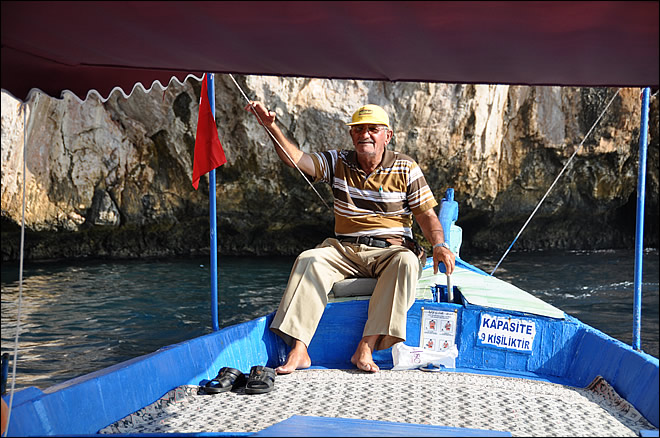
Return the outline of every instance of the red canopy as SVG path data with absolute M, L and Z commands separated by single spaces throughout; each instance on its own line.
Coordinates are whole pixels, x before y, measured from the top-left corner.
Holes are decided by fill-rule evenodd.
M 106 96 L 117 86 L 129 93 L 137 81 L 149 88 L 156 79 L 166 86 L 173 75 L 182 80 L 189 74 L 208 72 L 403 81 L 583 86 L 657 86 L 659 82 L 658 2 L 593 2 L 589 1 L 551 2 L 270 2 L 14 2 L 2 1 L 1 87 L 23 101 L 32 87 L 57 97 L 67 89 L 84 99 L 91 88 Z

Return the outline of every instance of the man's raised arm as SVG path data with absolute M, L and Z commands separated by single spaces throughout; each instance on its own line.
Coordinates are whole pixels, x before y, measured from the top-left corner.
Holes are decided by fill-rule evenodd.
M 311 156 L 297 148 L 292 142 L 287 139 L 279 128 L 275 123 L 276 114 L 272 111 L 268 111 L 262 102 L 253 101 L 244 108 L 257 116 L 259 123 L 266 127 L 272 135 L 271 140 L 275 146 L 275 150 L 282 161 L 290 167 L 295 167 L 291 160 L 304 172 L 308 175 L 314 176 L 314 165 Z

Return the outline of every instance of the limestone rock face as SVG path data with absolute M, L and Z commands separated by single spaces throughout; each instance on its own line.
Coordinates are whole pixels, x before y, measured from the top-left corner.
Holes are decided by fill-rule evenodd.
M 439 202 L 451 186 L 459 203 L 459 226 L 463 227 L 463 256 L 473 250 L 501 251 L 507 248 L 560 173 L 557 182 L 518 240 L 515 249 L 592 249 L 632 247 L 634 242 L 640 115 L 640 89 L 621 89 L 596 127 L 587 134 L 618 89 L 357 81 L 255 76 L 235 77 L 249 98 L 262 101 L 275 112 L 281 130 L 305 152 L 352 147 L 346 124 L 356 108 L 367 103 L 379 104 L 389 113 L 395 134 L 390 147 L 416 158 Z M 2 260 L 17 259 L 22 209 L 23 177 L 26 189 L 26 258 L 38 259 L 68 257 L 131 257 L 200 254 L 209 253 L 208 178 L 202 177 L 198 192 L 192 188 L 192 164 L 201 84 L 191 78 L 182 85 L 173 83 L 164 91 L 144 92 L 137 87 L 128 100 L 116 92 L 105 103 L 91 96 L 83 104 L 69 94 L 60 100 L 37 94 L 26 106 L 27 134 L 26 169 L 23 173 L 24 116 L 19 101 L 2 92 Z M 333 234 L 333 216 L 297 171 L 282 165 L 266 132 L 244 109 L 246 102 L 228 75 L 216 76 L 216 123 L 228 162 L 216 171 L 216 184 L 219 252 L 226 254 L 296 254 Z M 646 197 L 646 246 L 658 247 L 658 105 L 656 96 L 651 101 Z M 327 203 L 333 205 L 330 189 L 323 184 L 315 186 Z M 574 153 L 571 164 L 561 171 Z

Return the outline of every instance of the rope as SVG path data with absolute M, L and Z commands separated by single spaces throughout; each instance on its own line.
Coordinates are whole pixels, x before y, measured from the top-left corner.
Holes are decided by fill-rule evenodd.
M 579 145 L 575 150 L 569 159 L 553 182 L 550 187 L 542 198 L 512 242 L 490 274 L 492 276 L 498 268 L 513 246 L 531 220 L 534 215 L 537 211 L 566 169 L 583 145 L 586 140 L 594 129 L 619 93 L 621 89 L 619 88 L 589 130 Z
M 332 210 L 332 209 L 309 181 L 307 177 L 301 170 L 296 163 L 290 156 L 276 138 L 264 124 L 262 120 L 256 111 L 253 112 L 259 121 L 261 125 L 269 135 L 273 141 L 277 144 L 297 170 L 323 203 L 328 209 Z M 232 74 L 228 74 L 238 89 L 249 105 L 254 109 L 254 105 L 252 102 L 243 91 L 237 82 L 234 78 Z
M 19 112 L 23 112 L 24 125 L 23 164 L 22 186 L 23 190 L 22 199 L 22 212 L 21 229 L 19 261 L 19 292 L 17 314 L 16 336 L 15 334 L 11 382 L 10 397 L 7 420 L 6 429 L 3 436 L 7 436 L 9 429 L 15 389 L 16 375 L 21 314 L 22 310 L 23 271 L 24 249 L 25 219 L 26 197 L 26 159 L 28 131 L 31 126 L 32 116 L 30 119 L 30 126 L 27 126 L 27 102 L 23 102 L 20 106 Z

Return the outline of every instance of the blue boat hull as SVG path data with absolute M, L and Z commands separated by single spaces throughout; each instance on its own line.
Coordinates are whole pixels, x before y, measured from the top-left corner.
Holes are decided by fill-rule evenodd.
M 429 300 L 417 300 L 408 313 L 406 345 L 419 346 L 422 308 L 457 312 L 456 344 L 459 352 L 454 371 L 482 373 L 549 381 L 584 388 L 598 376 L 602 376 L 652 424 L 658 428 L 658 359 L 640 352 L 567 315 L 564 320 L 466 304 L 436 303 Z M 268 329 L 274 314 L 270 314 L 251 321 L 229 327 L 213 333 L 163 348 L 155 352 L 54 386 L 43 391 L 31 387 L 15 394 L 9 436 L 30 436 L 90 434 L 152 403 L 168 391 L 182 385 L 199 385 L 215 376 L 220 367 L 229 366 L 247 372 L 254 365 L 277 366 L 286 356 L 287 348 L 283 341 Z M 362 328 L 366 320 L 368 300 L 329 303 L 309 348 L 314 367 L 346 369 L 355 368 L 350 362 L 354 347 L 362 336 Z M 481 343 L 478 338 L 480 324 L 484 324 L 484 315 L 491 317 L 521 318 L 534 323 L 537 332 L 531 352 L 520 352 Z M 374 359 L 381 368 L 388 369 L 393 366 L 391 349 L 375 352 Z

